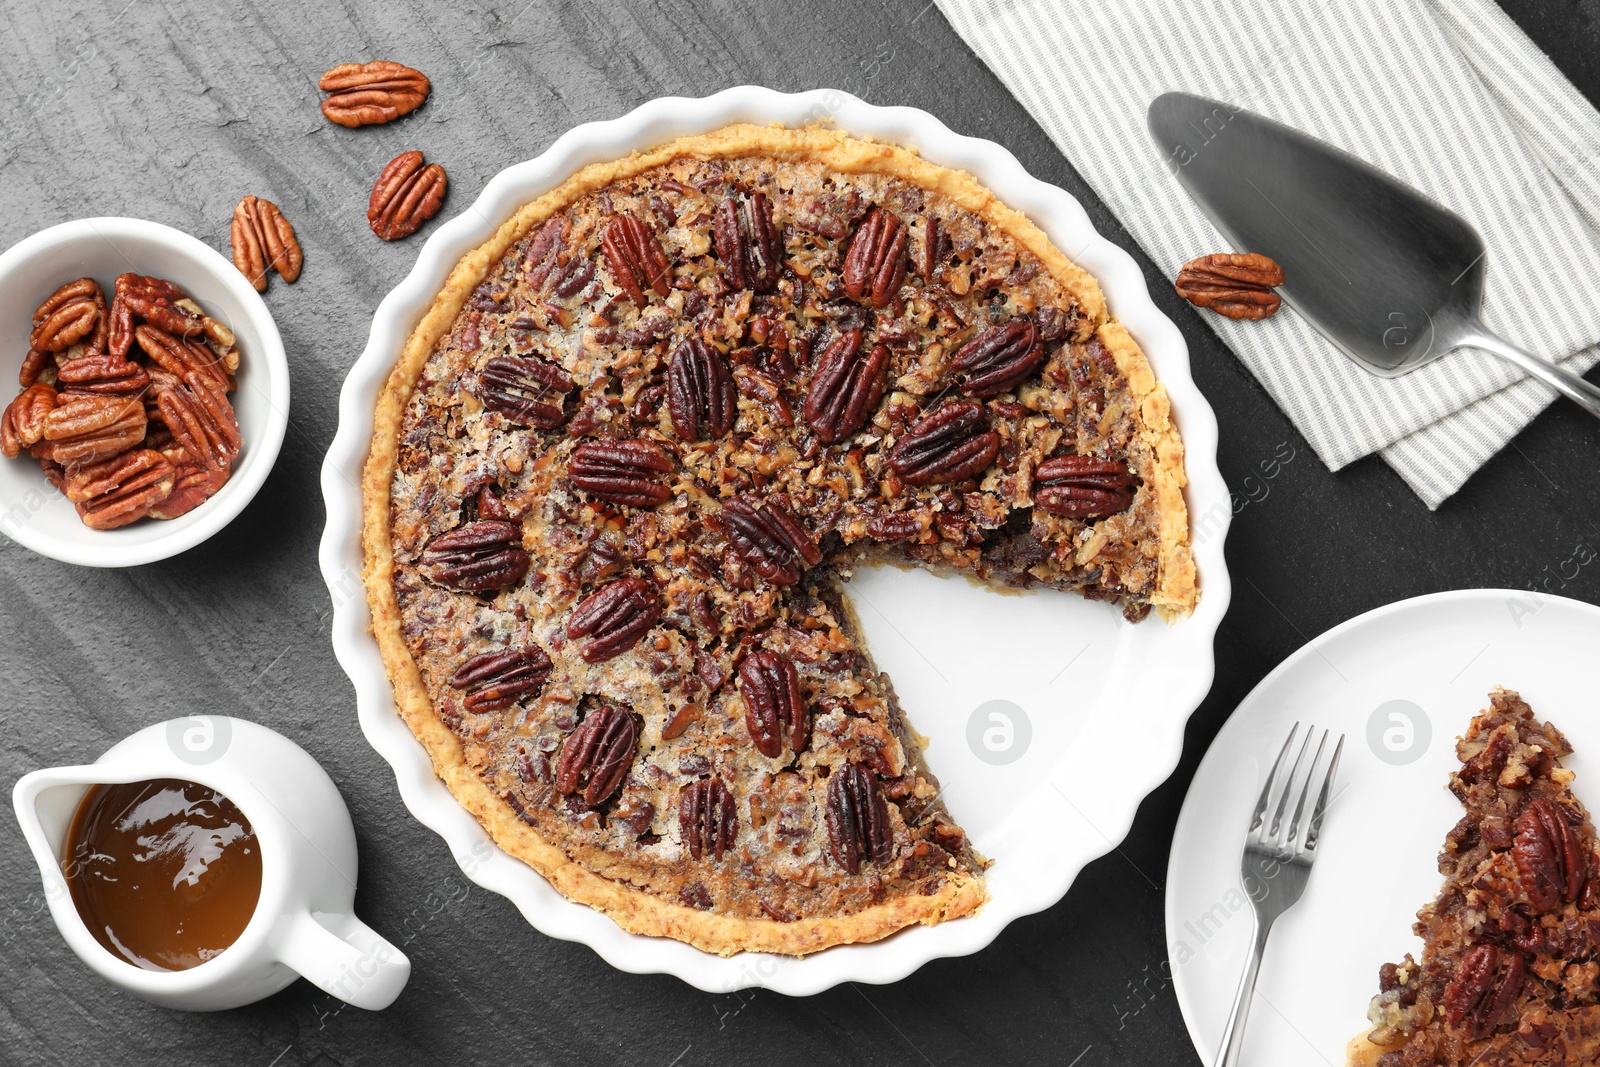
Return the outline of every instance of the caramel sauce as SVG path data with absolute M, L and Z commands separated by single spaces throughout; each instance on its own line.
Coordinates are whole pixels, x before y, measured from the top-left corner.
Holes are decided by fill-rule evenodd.
M 234 803 L 205 786 L 174 779 L 92 786 L 77 807 L 67 837 L 62 864 L 73 901 L 90 932 L 113 954 L 143 969 L 164 971 L 189 969 L 218 955 L 238 938 L 255 910 L 261 888 L 261 860 L 256 835 Z

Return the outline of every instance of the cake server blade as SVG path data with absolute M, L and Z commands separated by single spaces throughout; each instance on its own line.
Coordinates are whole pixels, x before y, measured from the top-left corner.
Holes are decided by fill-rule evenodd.
M 1509 360 L 1600 417 L 1600 388 L 1498 337 L 1482 324 L 1480 314 L 1486 274 L 1486 245 L 1465 219 L 1358 158 L 1276 121 L 1200 96 L 1174 92 L 1161 95 L 1149 107 L 1148 126 L 1172 174 L 1236 250 L 1266 254 L 1283 266 L 1285 281 L 1278 291 L 1285 302 L 1346 354 L 1375 375 L 1391 377 L 1409 373 L 1459 347 L 1470 346 Z

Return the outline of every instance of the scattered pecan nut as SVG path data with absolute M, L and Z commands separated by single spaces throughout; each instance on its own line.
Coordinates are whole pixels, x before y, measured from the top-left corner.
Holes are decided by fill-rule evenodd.
M 679 822 L 682 839 L 692 858 L 698 862 L 708 854 L 720 861 L 724 854 L 732 849 L 737 833 L 737 810 L 732 794 L 719 777 L 693 781 L 680 792 Z
M 234 210 L 231 226 L 232 255 L 235 266 L 251 283 L 257 291 L 266 291 L 268 271 L 275 271 L 288 283 L 293 283 L 299 276 L 303 263 L 303 253 L 292 226 L 273 202 L 250 195 L 241 199 Z
M 537 692 L 549 678 L 553 665 L 548 655 L 536 644 L 521 647 L 496 650 L 472 657 L 462 663 L 449 679 L 451 686 L 466 693 L 462 704 L 469 710 L 477 712 L 495 711 L 509 707 L 530 693 Z
M 216 494 L 229 479 L 231 467 L 211 468 L 193 459 L 180 445 L 160 449 L 174 467 L 174 483 L 170 494 L 150 509 L 148 517 L 160 520 L 175 519 L 195 509 Z M 149 445 L 155 437 L 153 433 L 146 441 Z
M 852 240 L 843 265 L 843 283 L 846 293 L 853 299 L 866 303 L 875 308 L 884 308 L 903 285 L 907 269 L 908 230 L 898 215 L 875 206 L 860 224 Z
M 836 863 L 851 875 L 858 873 L 862 859 L 882 865 L 893 857 L 893 834 L 885 800 L 874 775 L 860 764 L 848 763 L 835 769 L 828 779 L 825 818 L 831 851 Z
M 1521 990 L 1527 963 L 1521 953 L 1513 951 L 1503 952 L 1491 944 L 1481 944 L 1465 954 L 1454 977 L 1445 988 L 1443 999 L 1445 1019 L 1452 1026 L 1464 1030 L 1469 1041 L 1485 1038 L 1495 1030 Z
M 1518 818 L 1513 846 L 1513 857 L 1525 895 L 1535 911 L 1542 913 L 1556 910 L 1563 902 L 1570 903 L 1577 900 L 1588 874 L 1588 863 L 1581 844 L 1561 810 L 1547 799 L 1537 798 L 1527 803 Z
M 242 446 L 242 436 L 232 407 L 227 398 L 224 385 L 208 372 L 188 371 L 178 384 L 166 384 L 156 390 L 158 411 L 162 422 L 185 452 L 204 468 L 215 471 L 227 468 L 237 457 Z
M 745 495 L 724 502 L 722 515 L 731 547 L 765 580 L 775 585 L 791 585 L 799 581 L 802 565 L 814 565 L 821 560 L 821 553 L 814 539 L 799 523 L 782 501 L 775 498 L 761 500 Z
M 689 441 L 712 440 L 723 437 L 732 429 L 737 415 L 735 386 L 726 359 L 698 336 L 683 340 L 674 353 L 668 371 L 668 407 L 673 427 L 679 436 Z
M 591 495 L 616 504 L 642 508 L 654 507 L 672 498 L 672 492 L 660 476 L 671 471 L 673 464 L 667 452 L 654 442 L 642 439 L 613 441 L 591 441 L 578 445 L 569 459 L 569 476 L 573 485 Z
M 772 650 L 762 649 L 752 653 L 743 660 L 738 670 L 740 694 L 745 705 L 745 721 L 753 744 L 762 755 L 772 758 L 780 757 L 785 739 L 794 753 L 799 754 L 807 747 L 810 731 L 810 712 L 801 692 L 798 673 L 790 657 Z
M 374 184 L 369 200 L 367 218 L 374 233 L 386 242 L 401 239 L 413 233 L 436 214 L 442 205 L 448 183 L 444 169 L 437 163 L 424 165 L 423 152 L 407 151 L 396 157 L 387 164 Z
M 107 530 L 121 527 L 141 518 L 170 495 L 174 485 L 174 468 L 166 456 L 152 449 L 144 448 L 126 452 L 80 468 L 67 474 L 64 485 L 64 494 L 75 506 L 84 524 L 92 529 Z
M 1191 303 L 1233 319 L 1261 319 L 1271 316 L 1280 306 L 1280 298 L 1272 289 L 1285 281 L 1282 268 L 1269 257 L 1255 253 L 1219 253 L 1200 257 L 1184 265 L 1175 282 L 1176 291 Z
M 957 372 L 961 393 L 973 398 L 986 399 L 1013 390 L 1024 381 L 1043 363 L 1046 355 L 1037 326 L 1031 321 L 1017 320 L 1006 324 L 987 328 L 957 349 L 953 356 L 952 365 Z
M 781 244 L 770 204 L 764 194 L 758 191 L 744 197 L 729 197 L 722 200 L 715 211 L 713 229 L 714 246 L 733 288 L 770 292 L 777 284 L 780 266 Z
M 904 482 L 913 485 L 947 484 L 963 482 L 978 475 L 992 464 L 999 453 L 1000 441 L 997 433 L 987 430 L 982 407 L 978 403 L 951 399 L 919 418 L 891 448 L 888 458 L 889 464 Z
M 414 111 L 424 102 L 430 91 L 429 79 L 419 71 L 391 61 L 374 61 L 360 64 L 352 63 L 341 64 L 327 71 L 319 80 L 318 89 L 331 94 L 322 101 L 321 110 L 330 121 L 349 128 L 387 123 Z
M 81 278 L 58 287 L 35 311 L 29 341 L 30 349 L 43 353 L 60 353 L 81 342 L 86 342 L 87 352 L 99 352 L 105 349 L 109 323 L 105 298 L 101 287 L 91 278 Z
M 861 352 L 862 335 L 860 330 L 848 330 L 834 337 L 818 356 L 816 369 L 804 404 L 804 418 L 823 442 L 831 444 L 849 437 L 867 423 L 874 413 L 886 387 L 890 353 L 884 345 L 875 345 L 863 356 Z
M 150 378 L 145 368 L 138 363 L 105 352 L 84 356 L 62 365 L 57 372 L 57 383 L 64 394 L 94 394 L 128 396 L 142 393 L 149 386 Z
M 42 437 L 48 444 L 48 457 L 69 471 L 110 458 L 137 446 L 145 437 L 147 422 L 144 406 L 139 398 L 89 395 L 58 397 L 57 406 L 44 417 Z
M 58 403 L 56 390 L 48 383 L 35 383 L 22 391 L 8 404 L 0 418 L 0 451 L 8 458 L 15 458 L 24 450 L 32 447 L 43 438 L 45 419 Z
M 659 620 L 663 607 L 659 592 L 651 582 L 636 575 L 618 579 L 599 589 L 577 605 L 566 627 L 568 635 L 575 638 L 589 638 L 579 653 L 586 663 L 599 663 L 613 658 L 631 649 Z
M 1034 471 L 1035 506 L 1043 511 L 1060 517 L 1085 520 L 1105 517 L 1126 509 L 1134 499 L 1132 475 L 1124 461 L 1075 454 L 1060 456 L 1045 461 Z
M 530 566 L 530 554 L 520 546 L 520 528 L 512 523 L 498 520 L 478 520 L 436 536 L 425 547 L 422 560 L 426 575 L 439 584 L 474 594 L 492 593 L 520 582 Z
M 646 306 L 645 289 L 663 298 L 669 294 L 670 264 L 656 236 L 647 223 L 633 215 L 622 214 L 613 217 L 607 226 L 602 242 L 602 247 L 610 273 L 618 286 L 640 307 Z
M 573 380 L 560 366 L 537 357 L 497 356 L 488 360 L 478 373 L 476 395 L 485 406 L 517 424 L 546 430 L 558 428 L 567 418 L 565 399 L 575 386 Z
M 601 705 L 590 710 L 564 743 L 557 765 L 555 783 L 557 790 L 563 794 L 573 794 L 581 789 L 583 802 L 592 807 L 602 803 L 614 794 L 621 785 L 633 761 L 638 738 L 638 726 L 632 714 L 610 705 Z

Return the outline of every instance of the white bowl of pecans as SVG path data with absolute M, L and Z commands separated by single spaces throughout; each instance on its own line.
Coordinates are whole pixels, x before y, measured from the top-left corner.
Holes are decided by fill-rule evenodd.
M 154 562 L 188 550 L 228 524 L 254 496 L 276 460 L 287 424 L 290 379 L 281 339 L 265 303 L 234 265 L 206 244 L 171 227 L 138 219 L 107 217 L 68 222 L 34 234 L 0 254 L 0 369 L 18 385 L 0 388 L 0 533 L 45 556 L 83 566 L 120 567 Z

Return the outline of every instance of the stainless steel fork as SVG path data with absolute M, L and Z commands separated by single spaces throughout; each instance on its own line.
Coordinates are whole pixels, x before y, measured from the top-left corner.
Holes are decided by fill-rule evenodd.
M 1311 740 L 1309 728 L 1279 792 L 1279 773 L 1300 729 L 1296 722 L 1279 753 L 1256 804 L 1243 849 L 1241 880 L 1253 912 L 1252 948 L 1233 1003 L 1221 1047 L 1215 1061 L 1216 1067 L 1235 1067 L 1240 1057 L 1249 1009 L 1268 937 L 1274 922 L 1302 897 L 1315 857 L 1321 826 L 1345 739 L 1341 734 L 1329 761 L 1308 822 L 1306 818 L 1307 800 L 1330 732 L 1324 731 L 1304 777 L 1292 819 L 1283 818 Z M 1279 796 L 1269 821 L 1267 814 L 1276 790 Z

